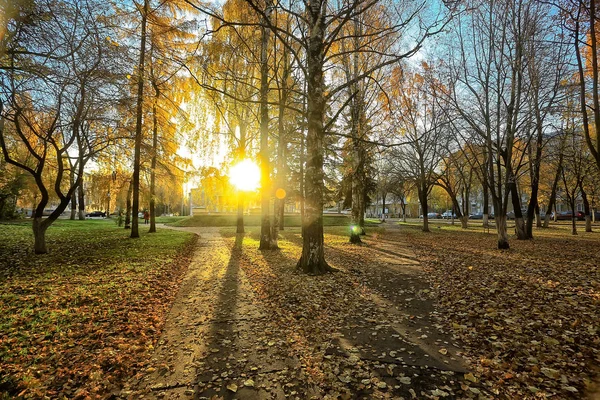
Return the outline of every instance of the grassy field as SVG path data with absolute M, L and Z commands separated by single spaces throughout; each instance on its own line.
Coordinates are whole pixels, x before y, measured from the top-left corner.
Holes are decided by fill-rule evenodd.
M 188 233 L 161 229 L 154 235 L 141 228 L 141 239 L 128 239 L 129 231 L 117 227 L 113 221 L 101 220 L 72 221 L 60 219 L 47 230 L 47 238 L 50 254 L 34 255 L 30 221 L 0 225 L 0 372 L 0 397 L 51 398 L 97 396 L 108 392 L 125 377 L 130 377 L 142 368 L 155 343 L 169 305 L 177 291 L 180 279 L 189 262 L 185 250 L 195 242 L 195 236 Z
M 217 214 L 211 215 L 199 215 L 178 220 L 171 225 L 175 226 L 186 227 L 211 226 L 222 227 L 236 226 L 237 215 Z M 346 216 L 334 215 L 335 216 L 324 215 L 323 220 L 325 226 L 346 226 L 350 224 L 350 218 Z M 284 225 L 287 227 L 297 227 L 301 226 L 301 219 L 300 215 L 286 215 L 284 218 Z M 245 226 L 260 226 L 261 222 L 261 215 L 245 215 L 244 220 Z M 371 220 L 367 220 L 366 225 L 375 225 L 379 221 Z

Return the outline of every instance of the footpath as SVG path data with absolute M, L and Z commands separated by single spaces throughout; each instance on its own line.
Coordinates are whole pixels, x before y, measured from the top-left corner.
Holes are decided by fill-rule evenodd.
M 341 271 L 324 277 L 306 277 L 292 270 L 299 250 L 297 233 L 286 231 L 281 251 L 261 253 L 241 235 L 222 236 L 217 228 L 177 228 L 199 234 L 200 238 L 192 262 L 171 310 L 149 367 L 141 379 L 130 381 L 120 393 L 120 398 L 212 399 L 405 398 L 471 398 L 482 392 L 463 378 L 469 375 L 459 344 L 439 323 L 435 306 L 435 297 L 413 252 L 402 243 L 400 235 L 392 229 L 383 234 L 367 237 L 362 247 L 326 239 L 328 261 Z

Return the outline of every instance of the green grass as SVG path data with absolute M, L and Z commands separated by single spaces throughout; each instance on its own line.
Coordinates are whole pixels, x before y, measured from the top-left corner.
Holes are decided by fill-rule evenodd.
M 215 214 L 213 215 L 200 215 L 178 220 L 177 222 L 172 223 L 173 226 L 186 227 L 197 227 L 212 226 L 219 227 L 236 226 L 237 216 L 232 214 Z M 346 216 L 339 216 L 323 215 L 323 222 L 324 226 L 348 226 L 350 223 L 350 218 Z M 287 227 L 301 227 L 301 215 L 286 215 L 284 218 L 284 225 Z M 261 215 L 244 215 L 244 226 L 260 226 L 261 222 Z M 368 226 L 376 225 L 380 222 L 376 220 L 367 220 L 365 224 Z
M 156 223 L 171 224 L 172 224 L 185 219 L 189 217 L 181 216 L 160 216 L 155 218 Z
M 48 254 L 39 255 L 33 254 L 33 238 L 30 221 L 0 225 L 0 343 L 0 399 L 3 391 L 13 396 L 25 390 L 25 397 L 75 397 L 73 393 L 65 392 L 63 386 L 70 380 L 75 383 L 67 386 L 85 388 L 91 392 L 102 393 L 109 389 L 109 375 L 129 374 L 135 365 L 140 366 L 156 336 L 164 314 L 177 290 L 177 283 L 187 264 L 181 260 L 181 254 L 190 244 L 194 236 L 190 233 L 161 229 L 155 234 L 148 234 L 146 227 L 140 226 L 140 239 L 129 239 L 130 231 L 118 227 L 112 220 L 90 220 L 80 221 L 58 220 L 47 231 Z M 115 347 L 120 349 L 118 358 L 113 355 Z

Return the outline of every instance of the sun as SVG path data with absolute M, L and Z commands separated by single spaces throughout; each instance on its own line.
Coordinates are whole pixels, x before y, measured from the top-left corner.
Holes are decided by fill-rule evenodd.
M 257 164 L 246 158 L 230 168 L 229 175 L 230 181 L 239 191 L 255 191 L 260 185 L 260 170 Z

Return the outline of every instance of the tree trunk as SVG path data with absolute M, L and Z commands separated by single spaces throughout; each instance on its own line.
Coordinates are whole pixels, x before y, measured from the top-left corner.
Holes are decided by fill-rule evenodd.
M 155 86 L 156 93 L 155 102 L 153 106 L 153 138 L 152 153 L 151 168 L 150 191 L 150 201 L 149 205 L 150 217 L 150 224 L 149 233 L 156 233 L 155 210 L 155 202 L 156 196 L 155 191 L 156 169 L 157 160 L 158 140 L 158 128 L 157 113 L 156 102 L 158 99 L 159 93 L 157 88 Z
M 124 229 L 131 229 L 132 206 L 131 199 L 133 190 L 133 186 L 132 181 L 130 181 L 127 193 L 126 206 L 126 210 L 125 225 Z M 135 216 L 137 220 L 137 213 Z
M 510 178 L 509 188 L 514 212 L 515 216 L 515 228 L 518 241 L 519 240 L 524 240 L 528 239 L 525 229 L 525 225 L 523 217 L 521 210 L 521 206 L 520 199 L 518 194 L 517 185 L 515 179 L 516 179 L 512 173 L 512 171 L 507 169 L 507 174 L 511 174 Z
M 46 232 L 48 225 L 44 223 L 42 218 L 36 216 L 33 220 L 32 229 L 33 227 L 34 241 L 34 250 L 35 254 L 44 254 L 48 253 L 46 241 Z
M 401 201 L 402 217 L 402 221 L 405 222 L 406 222 L 406 205 L 404 201 L 404 200 Z
M 540 214 L 540 210 L 539 203 L 538 204 L 536 207 L 535 213 L 536 225 L 537 228 L 541 228 L 542 227 L 542 223 Z
M 496 215 L 495 218 L 496 225 L 498 238 L 498 249 L 508 249 L 510 248 L 508 240 L 507 229 L 507 219 L 505 214 L 503 215 Z
M 244 233 L 244 218 L 243 214 L 244 210 L 244 194 L 240 191 L 238 194 L 237 214 L 236 233 Z
M 277 168 L 277 176 L 278 188 L 283 189 L 286 181 L 285 176 L 285 160 L 286 146 L 287 142 L 285 121 L 287 100 L 288 98 L 288 82 L 290 68 L 289 65 L 288 50 L 284 47 L 283 60 L 283 70 L 280 88 L 279 104 L 278 127 Z M 285 195 L 284 197 L 276 199 L 276 213 L 275 217 L 279 230 L 284 230 Z
M 592 226 L 591 209 L 589 201 L 587 194 L 584 189 L 583 184 L 580 184 L 580 189 L 583 202 L 584 206 L 585 220 L 585 232 L 592 232 Z
M 261 29 L 261 63 L 260 104 L 260 150 L 259 154 L 261 177 L 261 228 L 259 250 L 277 249 L 277 239 L 272 236 L 270 209 L 271 190 L 268 139 L 269 133 L 268 96 L 269 91 L 268 74 L 268 55 L 269 29 L 265 25 Z M 265 13 L 269 16 L 271 10 L 270 1 L 265 4 Z
M 461 224 L 461 228 L 464 229 L 468 229 L 468 224 L 469 216 L 467 215 L 462 215 L 464 216 L 460 217 Z
M 364 194 L 360 187 L 361 186 L 359 180 L 360 159 L 357 143 L 354 143 L 354 149 L 353 153 L 354 161 L 354 166 L 351 178 L 352 192 L 352 206 L 350 234 L 349 242 L 354 244 L 358 244 L 362 243 L 360 236 L 361 232 L 361 220 L 360 215 L 362 207 L 361 206 L 361 198 Z
M 80 182 L 80 184 L 78 187 L 78 206 L 79 214 L 78 216 L 79 220 L 85 220 L 85 210 L 84 193 L 83 182 Z
M 77 216 L 77 191 L 73 191 L 72 195 L 71 196 L 71 205 L 70 220 L 75 220 Z
M 352 192 L 352 218 L 350 232 L 350 243 L 358 244 L 362 243 L 360 236 L 365 234 L 364 225 L 364 214 L 363 210 L 364 206 L 364 197 L 365 197 L 363 184 L 363 159 L 360 144 L 356 138 L 358 134 L 356 131 L 357 122 L 356 121 L 356 112 L 353 108 L 352 112 L 353 118 L 353 138 L 352 142 L 353 150 L 353 169 L 351 178 Z
M 382 193 L 382 216 L 381 221 L 384 222 L 385 222 L 385 217 L 386 197 L 386 193 Z
M 575 208 L 575 193 L 572 194 L 574 195 L 569 196 L 570 198 L 570 206 L 572 214 L 572 219 L 571 217 L 572 223 L 572 235 L 578 235 L 577 230 L 576 222 L 577 220 Z
M 308 0 L 307 5 L 307 16 L 309 28 L 308 35 L 307 64 L 308 75 L 307 84 L 307 104 L 308 132 L 306 140 L 307 157 L 305 179 L 305 188 L 306 196 L 303 226 L 303 243 L 302 254 L 297 266 L 305 273 L 312 274 L 322 274 L 332 270 L 325 260 L 324 253 L 323 221 L 322 217 L 323 205 L 324 173 L 323 169 L 324 151 L 324 118 L 326 105 L 325 101 L 323 67 L 325 56 L 324 36 L 325 32 L 325 15 L 327 2 Z
M 487 183 L 484 183 L 483 188 L 483 210 L 482 215 L 483 213 L 482 221 L 484 229 L 489 227 L 489 197 Z M 487 178 L 486 180 L 484 174 L 484 178 L 487 182 Z
M 279 230 L 284 230 L 284 226 L 285 226 L 284 222 L 285 210 L 285 198 L 279 200 L 280 205 L 279 206 L 279 216 L 278 220 L 279 224 Z
M 427 194 L 427 190 L 422 188 L 419 192 L 418 194 L 421 204 L 422 211 L 423 215 L 423 224 L 422 231 L 425 232 L 430 232 L 429 228 L 428 219 L 428 211 Z
M 141 155 L 142 131 L 143 105 L 144 79 L 145 56 L 146 50 L 146 38 L 147 18 L 149 6 L 149 0 L 144 0 L 144 5 L 142 13 L 140 51 L 138 67 L 137 107 L 136 108 L 136 127 L 134 153 L 133 178 L 133 197 L 132 208 L 133 218 L 130 238 L 139 238 L 139 219 L 137 216 L 139 211 L 140 183 Z
M 551 214 L 555 206 L 556 199 L 556 195 L 558 184 L 560 178 L 562 167 L 562 153 L 559 162 L 559 166 L 556 173 L 551 190 L 548 207 L 547 206 L 545 218 L 543 226 L 544 228 L 548 228 Z M 555 214 L 556 217 L 556 213 Z

